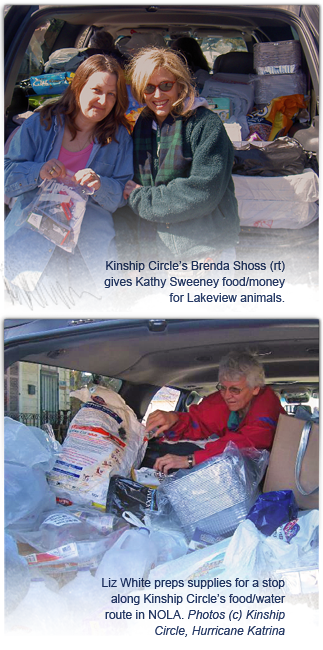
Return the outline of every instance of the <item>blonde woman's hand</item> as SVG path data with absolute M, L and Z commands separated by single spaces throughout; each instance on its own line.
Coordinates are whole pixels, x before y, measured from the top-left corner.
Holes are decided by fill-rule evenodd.
M 123 197 L 127 200 L 134 189 L 142 187 L 142 186 L 138 184 L 131 180 L 128 180 L 124 188 Z
M 59 177 L 64 178 L 66 175 L 66 169 L 63 163 L 56 159 L 50 159 L 42 166 L 40 170 L 39 175 L 42 180 L 49 180 L 56 179 Z
M 86 186 L 96 191 L 100 188 L 101 184 L 99 176 L 91 169 L 87 168 L 79 171 L 75 173 L 74 177 L 73 177 L 76 182 L 82 186 Z

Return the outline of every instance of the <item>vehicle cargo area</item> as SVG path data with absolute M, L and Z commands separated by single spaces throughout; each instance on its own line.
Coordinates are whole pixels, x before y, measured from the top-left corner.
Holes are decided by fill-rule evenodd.
M 53 5 L 41 8 L 24 6 L 11 8 L 5 18 L 6 51 L 5 80 L 6 137 L 8 146 L 13 133 L 32 112 L 64 91 L 79 64 L 90 54 L 100 51 L 89 47 L 91 37 L 98 31 L 111 34 L 114 54 L 125 69 L 135 52 L 147 45 L 170 47 L 179 38 L 195 39 L 200 46 L 208 65 L 208 70 L 196 68 L 194 74 L 196 93 L 222 120 L 235 149 L 233 176 L 238 204 L 241 230 L 236 252 L 237 260 L 254 263 L 256 251 L 266 263 L 270 263 L 273 251 L 285 261 L 287 282 L 317 287 L 318 249 L 318 9 L 315 5 L 295 6 L 275 6 L 167 5 L 155 6 L 143 5 L 62 7 Z M 133 126 L 143 108 L 133 98 L 128 84 L 129 106 L 127 118 Z M 5 210 L 10 211 L 10 199 Z
M 233 607 L 244 612 L 245 635 L 284 635 L 285 616 L 304 614 L 315 627 L 318 604 L 318 431 L 319 413 L 318 320 L 59 320 L 5 320 L 5 528 L 6 628 L 9 633 L 67 634 L 130 634 L 136 617 L 156 635 L 184 635 L 194 625 L 193 635 L 237 634 L 237 624 L 228 617 Z M 153 433 L 145 424 L 155 411 L 185 413 L 224 388 L 217 385 L 219 363 L 226 354 L 240 349 L 252 351 L 264 366 L 267 386 L 279 400 L 281 408 L 272 449 L 241 448 L 229 441 L 223 452 L 187 468 L 162 473 L 146 463 Z M 207 440 L 199 440 L 200 451 Z

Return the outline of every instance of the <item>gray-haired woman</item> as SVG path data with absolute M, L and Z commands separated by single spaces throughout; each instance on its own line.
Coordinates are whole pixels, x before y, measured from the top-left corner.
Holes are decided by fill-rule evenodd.
M 169 447 L 173 453 L 165 453 L 170 449 L 166 442 L 161 444 L 158 454 L 158 441 L 155 445 L 154 454 L 158 457 L 154 465 L 155 469 L 167 473 L 170 469 L 189 468 L 223 452 L 228 443 L 232 442 L 239 448 L 271 449 L 278 419 L 280 413 L 285 413 L 279 399 L 271 388 L 265 386 L 264 369 L 255 356 L 245 352 L 237 352 L 233 351 L 219 361 L 219 383 L 216 392 L 203 399 L 200 404 L 190 406 L 189 413 L 169 412 L 157 410 L 148 417 L 146 427 L 148 431 L 155 429 L 154 437 L 164 435 L 167 441 L 208 439 L 214 433 L 220 437 L 207 443 L 204 449 L 190 443 L 182 443 Z M 144 463 L 149 466 L 149 461 Z
M 263 365 L 256 356 L 247 351 L 232 351 L 225 356 L 221 358 L 219 365 L 219 372 L 218 374 L 219 382 L 228 381 L 239 381 L 244 377 L 245 377 L 247 385 L 252 389 L 256 387 L 263 387 L 265 384 L 265 374 Z

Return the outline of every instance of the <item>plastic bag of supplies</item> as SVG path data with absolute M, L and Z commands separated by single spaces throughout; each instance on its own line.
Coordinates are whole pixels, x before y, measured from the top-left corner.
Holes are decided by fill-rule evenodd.
M 44 180 L 40 186 L 37 195 L 30 205 L 25 210 L 25 224 L 27 227 L 37 231 L 47 239 L 67 252 L 73 253 L 77 244 L 86 207 L 88 196 L 93 193 L 93 189 L 77 184 L 70 176 L 63 179 Z
M 270 454 L 265 450 L 261 451 L 252 448 L 239 450 L 234 443 L 229 442 L 223 453 L 195 466 L 189 470 L 180 470 L 166 479 L 158 489 L 157 504 L 159 495 L 166 497 L 174 510 L 188 539 L 192 539 L 196 526 L 205 532 L 226 537 L 233 533 L 239 523 L 245 519 L 250 509 L 257 499 L 259 492 L 258 486 L 264 474 Z

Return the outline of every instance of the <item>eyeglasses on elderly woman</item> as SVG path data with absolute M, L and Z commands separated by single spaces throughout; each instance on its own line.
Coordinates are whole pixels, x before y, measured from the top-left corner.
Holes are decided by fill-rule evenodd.
M 238 395 L 248 386 L 241 388 L 233 386 L 227 387 L 223 385 L 220 383 L 218 383 L 216 387 L 217 390 L 224 393 L 227 391 L 231 394 L 234 395 Z

